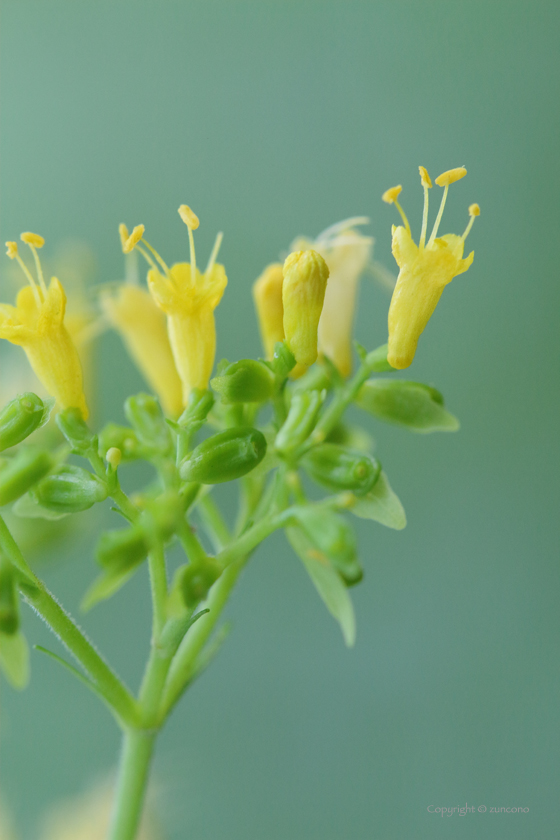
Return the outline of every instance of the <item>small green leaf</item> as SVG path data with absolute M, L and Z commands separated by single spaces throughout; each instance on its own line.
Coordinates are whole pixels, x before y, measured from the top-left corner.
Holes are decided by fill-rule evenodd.
M 0 669 L 13 687 L 19 690 L 23 689 L 27 686 L 30 677 L 29 654 L 29 649 L 26 638 L 20 631 L 12 635 L 0 634 Z
M 30 493 L 26 493 L 16 501 L 12 508 L 12 512 L 18 516 L 24 518 L 40 518 L 48 520 L 59 520 L 69 515 L 69 513 L 54 511 L 46 508 L 39 504 L 37 500 Z
M 404 426 L 416 432 L 425 433 L 437 431 L 456 431 L 459 427 L 459 421 L 444 408 L 442 395 L 434 388 L 420 383 L 400 380 L 383 380 L 373 379 L 365 383 L 356 399 L 359 406 L 383 421 Z
M 356 633 L 356 625 L 354 611 L 351 599 L 346 586 L 326 557 L 321 555 L 313 546 L 311 542 L 300 528 L 288 527 L 286 533 L 289 542 L 302 561 L 321 598 L 329 611 L 338 622 L 341 628 L 346 645 L 350 647 L 354 645 Z
M 390 528 L 401 530 L 406 526 L 406 515 L 400 500 L 391 488 L 386 474 L 382 471 L 373 488 L 364 496 L 355 498 L 354 504 L 348 508 L 356 517 L 374 520 Z
M 100 602 L 109 598 L 122 588 L 132 576 L 138 567 L 136 566 L 121 572 L 109 572 L 101 574 L 92 584 L 85 594 L 80 607 L 83 612 L 87 612 Z

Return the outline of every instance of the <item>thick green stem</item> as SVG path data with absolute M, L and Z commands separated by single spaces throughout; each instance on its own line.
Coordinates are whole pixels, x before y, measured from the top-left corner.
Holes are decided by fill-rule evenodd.
M 136 837 L 142 813 L 149 771 L 156 735 L 155 731 L 148 732 L 144 730 L 130 729 L 125 731 L 117 787 L 115 797 L 115 806 L 109 834 L 109 840 L 132 840 Z
M 153 638 L 157 639 L 165 624 L 166 620 L 167 580 L 167 575 L 164 550 L 162 545 L 156 545 L 149 554 L 148 561 L 151 587 L 153 610 Z
M 210 493 L 202 496 L 198 505 L 198 511 L 205 527 L 211 539 L 216 551 L 221 551 L 229 542 L 231 538 L 229 530 L 215 501 Z

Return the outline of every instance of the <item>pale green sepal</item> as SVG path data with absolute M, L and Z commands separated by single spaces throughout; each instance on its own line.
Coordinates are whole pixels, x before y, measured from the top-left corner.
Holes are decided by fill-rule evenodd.
M 357 402 L 360 407 L 383 421 L 404 426 L 413 431 L 424 433 L 439 431 L 455 431 L 459 429 L 459 421 L 444 408 L 442 395 L 434 388 L 420 383 L 398 380 L 383 380 L 373 379 L 365 383 L 358 396 Z
M 40 422 L 36 430 L 41 428 L 47 424 L 50 419 L 53 409 L 56 403 L 56 399 L 51 397 L 43 400 L 43 414 Z
M 13 687 L 19 690 L 23 690 L 27 686 L 30 676 L 29 653 L 29 649 L 27 641 L 23 633 L 20 631 L 12 635 L 0 634 L 0 669 Z
M 87 612 L 100 602 L 111 597 L 127 583 L 139 566 L 136 566 L 123 572 L 115 573 L 104 573 L 97 578 L 86 592 L 80 606 L 81 612 Z
M 401 530 L 406 526 L 406 515 L 401 502 L 390 486 L 387 475 L 382 471 L 372 489 L 363 497 L 354 497 L 355 502 L 347 508 L 350 512 L 360 518 L 374 520 L 390 528 Z
M 300 529 L 292 527 L 285 528 L 288 540 L 302 561 L 318 593 L 329 611 L 340 625 L 345 642 L 348 647 L 352 647 L 355 643 L 356 631 L 356 621 L 352 602 L 346 586 L 339 575 L 326 559 L 318 559 L 317 553 L 312 544 Z
M 13 513 L 22 518 L 40 518 L 48 520 L 59 520 L 71 514 L 64 512 L 59 512 L 48 509 L 39 504 L 36 500 L 30 493 L 26 493 L 16 501 L 12 508 Z

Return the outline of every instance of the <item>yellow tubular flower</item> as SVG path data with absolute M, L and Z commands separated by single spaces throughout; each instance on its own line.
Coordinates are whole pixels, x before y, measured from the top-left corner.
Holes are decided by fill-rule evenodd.
M 121 336 L 129 354 L 153 391 L 156 393 L 166 414 L 176 418 L 181 413 L 183 405 L 182 392 L 182 384 L 176 369 L 167 332 L 165 316 L 156 304 L 148 291 L 130 283 L 123 283 L 116 292 L 106 291 L 101 295 L 101 306 L 110 323 Z
M 292 247 L 301 247 L 312 248 L 324 258 L 330 272 L 318 329 L 318 353 L 327 357 L 333 362 L 344 377 L 350 376 L 352 368 L 352 337 L 354 316 L 359 280 L 371 258 L 374 239 L 360 233 L 355 226 L 370 223 L 367 217 L 355 217 L 340 222 L 323 231 L 313 243 L 301 238 L 297 239 Z
M 463 260 L 464 243 L 475 218 L 480 212 L 478 205 L 471 205 L 469 209 L 470 221 L 462 236 L 449 234 L 436 238 L 447 196 L 448 186 L 466 175 L 466 169 L 462 167 L 445 172 L 434 181 L 445 189 L 433 230 L 427 243 L 426 238 L 428 214 L 428 191 L 433 185 L 425 167 L 419 167 L 424 193 L 424 208 L 421 234 L 418 246 L 412 239 L 409 223 L 397 200 L 401 188 L 389 189 L 383 196 L 384 201 L 395 204 L 404 222 L 404 226 L 393 227 L 392 251 L 400 270 L 389 310 L 389 340 L 388 361 L 396 369 L 406 368 L 412 363 L 419 338 L 435 309 L 445 286 L 456 276 L 468 270 L 473 261 L 474 251 Z
M 286 341 L 297 362 L 307 367 L 316 361 L 318 353 L 318 326 L 323 306 L 329 271 L 327 264 L 321 255 L 313 250 L 301 250 L 290 254 L 285 261 L 283 268 L 284 279 L 283 286 L 283 322 Z
M 283 268 L 281 263 L 274 263 L 267 267 L 253 285 L 253 296 L 258 319 L 262 342 L 266 357 L 269 361 L 273 358 L 275 343 L 283 341 L 284 337 L 282 291 L 283 281 Z
M 0 304 L 0 337 L 23 347 L 34 372 L 49 394 L 56 399 L 61 408 L 74 407 L 80 410 L 85 420 L 89 416 L 83 389 L 83 379 L 81 365 L 76 348 L 64 323 L 66 296 L 60 281 L 53 276 L 47 289 L 35 249 L 43 244 L 42 238 L 34 234 L 23 234 L 22 238 L 32 249 L 36 264 L 39 284 L 37 284 L 23 261 L 9 242 L 7 255 L 18 260 L 30 284 L 18 292 L 16 306 Z
M 227 282 L 224 266 L 215 262 L 223 234 L 218 235 L 207 266 L 203 274 L 197 269 L 193 233 L 200 221 L 187 205 L 181 205 L 178 212 L 188 228 L 191 262 L 187 263 L 178 263 L 168 268 L 164 261 L 143 237 L 144 226 L 137 226 L 123 244 L 123 249 L 126 253 L 135 248 L 143 255 L 151 267 L 148 273 L 148 286 L 157 305 L 166 315 L 169 340 L 177 372 L 181 381 L 183 406 L 187 403 L 190 391 L 194 388 L 206 389 L 213 369 L 216 346 L 214 310 L 222 298 Z

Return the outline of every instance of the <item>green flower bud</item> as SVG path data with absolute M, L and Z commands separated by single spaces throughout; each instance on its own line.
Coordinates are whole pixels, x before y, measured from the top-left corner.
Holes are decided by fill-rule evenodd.
M 279 378 L 285 379 L 297 364 L 295 357 L 287 345 L 285 341 L 275 343 L 272 364 L 274 371 Z
M 96 451 L 98 445 L 97 436 L 93 434 L 83 419 L 81 410 L 77 408 L 67 408 L 57 414 L 56 419 L 57 424 L 60 430 L 70 445 L 73 453 L 83 456 L 87 456 L 92 451 Z
M 315 426 L 324 397 L 322 392 L 316 391 L 300 392 L 293 395 L 288 415 L 276 438 L 275 445 L 276 450 L 282 454 L 288 454 L 305 442 Z
M 102 533 L 96 547 L 96 559 L 99 564 L 112 572 L 121 573 L 133 568 L 145 559 L 149 551 L 149 543 L 145 533 L 140 525 L 136 524 L 131 527 Z
M 158 400 L 152 395 L 141 393 L 127 399 L 124 406 L 125 414 L 128 420 L 134 428 L 141 443 L 150 448 L 162 453 L 168 452 L 171 445 L 171 436 Z
M 328 266 L 320 254 L 312 250 L 293 252 L 287 257 L 283 268 L 284 278 L 282 295 L 284 315 L 283 320 L 286 342 L 298 363 L 307 366 L 313 365 L 317 358 L 318 325 L 322 310 L 329 272 Z
M 362 579 L 363 573 L 357 558 L 357 547 L 355 535 L 352 529 L 345 519 L 337 513 L 329 509 L 311 505 L 294 508 L 294 519 L 301 528 L 317 552 L 317 560 L 322 556 L 334 566 L 347 585 L 354 585 Z
M 372 488 L 380 473 L 382 467 L 377 460 L 357 450 L 332 443 L 325 443 L 313 448 L 302 459 L 302 465 L 309 475 L 318 483 L 332 490 L 337 491 L 351 490 L 357 495 L 362 495 L 366 493 Z
M 27 392 L 18 396 L 7 404 L 0 413 L 0 452 L 19 443 L 25 439 L 42 424 L 45 411 L 45 407 L 42 400 L 35 393 Z
M 190 392 L 187 406 L 177 421 L 178 425 L 183 426 L 188 426 L 193 423 L 203 423 L 214 404 L 214 396 L 208 389 L 193 388 Z
M 249 427 L 235 427 L 212 436 L 199 444 L 180 466 L 180 475 L 182 480 L 204 484 L 215 484 L 237 479 L 253 470 L 262 460 L 266 452 L 266 439 L 259 430 Z
M 359 393 L 357 401 L 360 406 L 382 420 L 404 426 L 417 432 L 454 431 L 459 428 L 458 420 L 443 407 L 443 398 L 440 392 L 430 386 L 410 381 L 373 379 L 365 383 Z
M 96 503 L 104 501 L 107 497 L 108 491 L 106 483 L 95 475 L 88 471 L 76 466 L 65 465 L 41 481 L 34 489 L 32 495 L 40 505 L 50 510 L 60 513 L 73 513 L 87 510 Z
M 14 570 L 10 563 L 4 560 L 0 559 L 0 633 L 8 635 L 12 635 L 16 633 L 19 627 L 19 615 L 17 591 Z
M 23 447 L 12 459 L 5 461 L 0 470 L 0 507 L 16 500 L 22 496 L 51 470 L 54 462 L 48 452 L 33 447 Z
M 371 373 L 392 372 L 394 369 L 387 360 L 388 343 L 377 348 L 366 355 L 364 359 L 364 362 Z
M 135 431 L 129 427 L 123 426 L 113 423 L 108 423 L 101 431 L 99 435 L 99 453 L 101 457 L 106 458 L 107 452 L 111 449 L 115 448 L 120 450 L 124 462 L 136 460 L 142 456 L 141 445 Z
M 221 376 L 215 377 L 210 383 L 213 389 L 221 395 L 223 401 L 229 403 L 259 403 L 267 401 L 273 394 L 275 382 L 274 375 L 268 366 L 261 362 L 250 359 L 244 359 L 228 366 Z
M 189 609 L 196 607 L 200 602 L 205 600 L 211 587 L 221 574 L 221 567 L 213 560 L 209 558 L 202 564 L 192 565 L 190 564 L 182 567 L 177 571 L 173 585 L 173 589 L 178 591 L 185 606 Z

